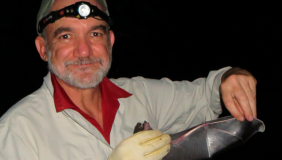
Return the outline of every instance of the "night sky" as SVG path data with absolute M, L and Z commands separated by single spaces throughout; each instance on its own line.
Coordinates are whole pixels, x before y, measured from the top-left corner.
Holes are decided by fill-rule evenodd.
M 219 2 L 206 1 L 154 0 L 108 0 L 109 11 L 114 22 L 112 29 L 115 33 L 116 39 L 113 51 L 113 65 L 107 77 L 112 78 L 142 76 L 148 78 L 160 79 L 164 76 L 176 81 L 185 80 L 192 81 L 197 78 L 207 76 L 210 70 L 216 70 L 226 66 L 239 67 L 246 69 L 252 73 L 258 81 L 257 96 L 258 118 L 265 122 L 266 131 L 255 135 L 243 146 L 231 150 L 215 159 L 229 160 L 270 159 L 282 159 L 281 153 L 282 131 L 279 120 L 282 113 L 281 96 L 282 85 L 280 82 L 282 78 L 281 38 L 282 20 L 281 15 L 282 1 L 269 2 L 251 1 L 246 2 L 242 0 Z M 0 43 L 2 76 L 1 81 L 2 87 L 0 115 L 22 98 L 39 88 L 42 84 L 43 78 L 47 73 L 47 63 L 40 58 L 35 47 L 34 40 L 36 36 L 36 15 L 40 5 L 40 0 L 17 0 L 12 2 L 8 1 L 1 1 Z M 223 115 L 230 115 L 226 110 Z

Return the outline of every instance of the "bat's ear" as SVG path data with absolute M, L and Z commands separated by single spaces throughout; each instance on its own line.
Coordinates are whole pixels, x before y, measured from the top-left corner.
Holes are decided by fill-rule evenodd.
M 143 127 L 141 123 L 139 122 L 138 122 L 135 127 L 134 130 L 133 134 L 137 133 L 138 132 L 143 130 Z

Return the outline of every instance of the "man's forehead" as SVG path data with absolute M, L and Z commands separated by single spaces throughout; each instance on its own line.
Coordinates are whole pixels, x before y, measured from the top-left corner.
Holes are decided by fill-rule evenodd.
M 106 31 L 107 27 L 107 23 L 104 21 L 98 20 L 91 17 L 91 18 L 84 19 L 80 19 L 65 17 L 62 18 L 53 23 L 48 25 L 46 30 L 48 35 L 55 35 L 54 37 L 58 34 L 54 33 L 59 29 L 64 27 L 64 31 L 79 32 L 81 31 L 86 32 L 91 31 L 89 30 L 101 29 Z M 65 29 L 66 28 L 68 29 Z
M 74 3 L 82 1 L 82 0 L 54 0 L 54 2 L 52 6 L 51 11 L 55 11 L 63 8 L 70 5 L 74 4 Z M 104 11 L 99 3 L 95 0 L 83 0 L 84 1 L 88 2 L 95 6 L 97 6 L 100 10 Z

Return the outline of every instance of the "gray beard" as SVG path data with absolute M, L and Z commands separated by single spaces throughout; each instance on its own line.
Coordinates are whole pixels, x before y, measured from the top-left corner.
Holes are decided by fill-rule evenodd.
M 55 75 L 60 79 L 69 85 L 76 88 L 83 89 L 95 88 L 106 76 L 110 68 L 112 59 L 111 54 L 110 52 L 110 59 L 109 64 L 105 67 L 103 67 L 103 63 L 104 63 L 103 59 L 97 58 L 92 57 L 78 58 L 72 61 L 68 61 L 63 63 L 65 70 L 65 72 L 64 73 L 60 73 L 56 67 L 52 64 L 51 59 L 51 51 L 49 51 L 47 52 L 48 56 L 48 65 L 49 71 L 53 73 Z M 97 71 L 96 69 L 91 76 L 90 80 L 86 81 L 86 82 L 82 80 L 79 76 L 77 76 L 71 72 L 68 68 L 69 65 L 90 64 L 88 63 L 97 63 L 97 62 L 101 64 Z M 83 69 L 80 69 L 80 71 L 83 71 Z

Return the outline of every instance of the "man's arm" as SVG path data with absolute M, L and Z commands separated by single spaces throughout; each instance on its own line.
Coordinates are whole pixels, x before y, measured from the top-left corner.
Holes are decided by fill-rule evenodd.
M 252 121 L 254 116 L 255 117 L 257 116 L 256 107 L 256 86 L 257 82 L 256 80 L 252 75 L 252 74 L 247 71 L 243 69 L 239 68 L 236 67 L 229 70 L 224 73 L 221 79 L 222 81 L 220 88 L 220 89 L 222 96 L 223 101 L 228 111 L 237 119 L 241 121 L 243 121 L 245 116 L 246 120 Z
M 194 126 L 209 120 L 215 119 L 222 113 L 220 102 L 219 87 L 221 83 L 221 78 L 224 73 L 232 67 L 227 67 L 219 70 L 210 72 L 207 78 L 200 78 L 191 82 L 187 81 L 172 81 L 166 78 L 161 79 L 161 80 L 145 79 L 141 77 L 136 77 L 125 83 L 121 83 L 128 92 L 133 93 L 133 95 L 130 100 L 143 102 L 139 104 L 144 106 L 144 117 L 150 117 L 144 120 L 149 121 L 153 129 L 159 129 L 163 132 L 168 133 L 175 133 Z M 140 111 L 143 107 L 137 106 L 133 102 L 134 107 L 138 107 Z M 128 117 L 133 119 L 136 117 Z

